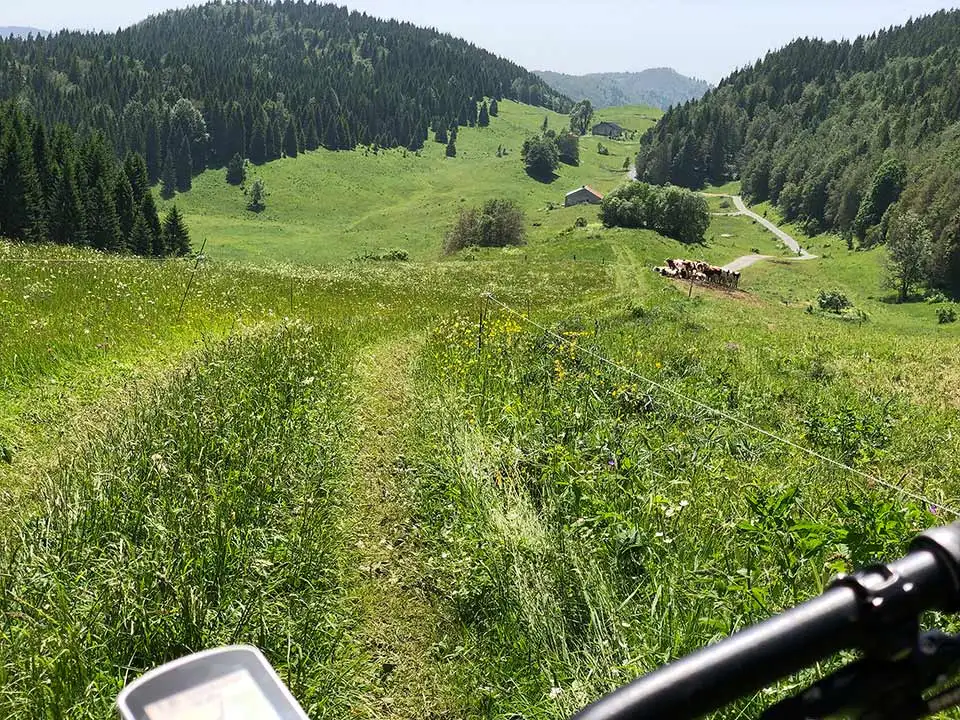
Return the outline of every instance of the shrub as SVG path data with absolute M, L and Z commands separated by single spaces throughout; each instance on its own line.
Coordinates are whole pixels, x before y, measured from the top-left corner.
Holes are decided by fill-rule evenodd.
M 359 259 L 373 261 L 382 261 L 405 262 L 409 260 L 409 254 L 406 250 L 398 248 L 393 248 L 380 253 L 368 252 L 359 257 Z
M 609 149 L 601 143 L 598 143 L 598 154 L 606 156 L 609 155 Z
M 542 180 L 550 180 L 559 163 L 559 153 L 556 143 L 550 138 L 538 136 L 534 136 L 525 141 L 522 148 L 522 157 L 527 173 L 534 178 Z
M 555 141 L 557 148 L 559 159 L 563 163 L 574 166 L 579 166 L 579 137 L 571 132 L 562 132 L 557 136 Z
M 828 291 L 820 290 L 818 296 L 818 304 L 821 310 L 827 311 L 839 314 L 844 310 L 853 306 L 852 302 L 848 299 L 846 295 L 839 291 Z
M 588 224 L 587 219 L 581 216 L 577 218 L 574 224 L 575 228 L 586 228 Z
M 945 306 L 937 309 L 937 315 L 939 324 L 948 324 L 956 322 L 957 316 L 953 306 Z
M 511 245 L 522 245 L 525 241 L 525 217 L 523 212 L 514 201 L 505 199 L 490 199 L 480 208 L 461 209 L 455 225 L 446 236 L 444 246 L 445 252 L 452 253 L 469 246 L 492 247 L 503 247 Z

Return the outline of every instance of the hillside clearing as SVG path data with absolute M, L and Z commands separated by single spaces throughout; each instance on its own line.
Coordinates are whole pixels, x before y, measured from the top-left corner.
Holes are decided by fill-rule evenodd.
M 504 100 L 488 128 L 460 128 L 456 158 L 445 158 L 443 146 L 430 139 L 419 154 L 404 150 L 337 152 L 322 150 L 249 168 L 248 184 L 258 177 L 264 180 L 268 194 L 265 211 L 258 215 L 247 210 L 242 189 L 226 184 L 223 170 L 210 170 L 194 179 L 193 190 L 173 199 L 183 212 L 195 239 L 206 238 L 208 255 L 217 259 L 308 264 L 340 262 L 389 248 L 401 248 L 418 260 L 435 260 L 441 256 L 442 240 L 461 207 L 477 205 L 492 197 L 508 197 L 521 204 L 531 223 L 531 242 L 551 237 L 574 222 L 579 215 L 595 218 L 595 211 L 583 207 L 562 209 L 565 192 L 589 183 L 605 193 L 622 183 L 624 162 L 635 155 L 639 142 L 619 142 L 587 135 L 580 139 L 580 166 L 562 165 L 554 182 L 545 184 L 527 177 L 519 153 L 524 140 L 547 118 L 549 127 L 558 131 L 569 127 L 569 116 Z M 609 156 L 597 153 L 598 141 L 609 149 Z M 497 158 L 498 147 L 509 153 Z M 160 201 L 162 211 L 172 203 Z

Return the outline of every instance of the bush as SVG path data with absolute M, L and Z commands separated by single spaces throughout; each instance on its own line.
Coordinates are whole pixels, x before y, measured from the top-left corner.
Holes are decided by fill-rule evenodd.
M 525 217 L 523 212 L 514 201 L 505 199 L 490 199 L 480 208 L 461 209 L 455 225 L 446 236 L 444 246 L 445 252 L 452 253 L 467 247 L 475 246 L 482 247 L 503 247 L 511 245 L 522 245 L 525 241 Z
M 587 219 L 581 216 L 577 218 L 574 224 L 575 228 L 586 228 L 588 224 Z
M 957 316 L 953 306 L 945 306 L 937 309 L 937 315 L 939 324 L 948 324 L 956 322 Z
M 555 141 L 557 148 L 559 160 L 563 163 L 574 166 L 579 166 L 579 137 L 571 132 L 562 132 L 556 137 Z
M 841 314 L 843 310 L 852 307 L 853 303 L 847 298 L 847 296 L 839 291 L 828 291 L 820 290 L 818 296 L 818 304 L 821 310 L 832 312 L 836 314 Z
M 610 154 L 608 148 L 601 143 L 598 143 L 598 154 L 606 156 Z
M 542 180 L 550 180 L 559 163 L 560 157 L 556 142 L 550 138 L 538 136 L 534 136 L 525 141 L 522 148 L 522 157 L 527 173 L 534 178 Z
M 606 196 L 601 205 L 601 218 L 606 226 L 651 229 L 665 236 L 687 243 L 701 242 L 710 223 L 710 212 L 706 200 L 696 193 L 673 186 L 655 186 L 640 182 L 631 182 L 618 188 Z

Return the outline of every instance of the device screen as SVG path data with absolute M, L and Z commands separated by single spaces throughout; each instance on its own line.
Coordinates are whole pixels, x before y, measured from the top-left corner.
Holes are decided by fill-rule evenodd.
M 144 709 L 148 720 L 282 720 L 246 669 L 240 669 L 210 681 L 148 704 Z

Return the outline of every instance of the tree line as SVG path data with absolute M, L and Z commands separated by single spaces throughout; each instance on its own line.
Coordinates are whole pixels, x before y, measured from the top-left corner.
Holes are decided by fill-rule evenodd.
M 164 13 L 115 33 L 62 32 L 49 37 L 0 41 L 0 99 L 15 99 L 50 128 L 61 122 L 75 128 L 83 138 L 100 131 L 109 147 L 119 158 L 134 152 L 144 157 L 150 183 L 162 181 L 167 192 L 189 189 L 191 176 L 209 167 L 224 167 L 237 155 L 256 164 L 318 148 L 349 151 L 359 144 L 420 149 L 428 137 L 428 129 L 467 126 L 479 123 L 483 98 L 505 98 L 566 111 L 571 103 L 523 68 L 453 37 L 395 21 L 384 21 L 339 7 L 308 2 L 252 0 L 248 2 L 220 2 Z
M 673 108 L 644 138 L 637 162 L 639 178 L 658 184 L 667 182 L 693 188 L 740 178 L 744 194 L 754 201 L 772 201 L 789 221 L 800 222 L 807 232 L 836 231 L 846 237 L 851 247 L 868 248 L 886 242 L 893 218 L 908 212 L 916 213 L 931 236 L 932 259 L 924 265 L 923 283 L 960 296 L 960 167 L 954 161 L 960 149 L 956 125 L 960 117 L 960 11 L 942 11 L 899 27 L 841 43 L 801 39 L 729 77 L 700 101 Z
M 145 160 L 139 155 L 131 152 L 120 163 L 100 133 L 81 140 L 66 126 L 58 125 L 49 134 L 42 123 L 26 114 L 15 103 L 0 103 L 0 237 L 27 242 L 51 241 L 60 244 L 93 248 L 105 252 L 128 252 L 144 256 L 161 257 L 187 254 L 190 249 L 189 235 L 181 214 L 173 207 L 162 223 L 152 195 Z

